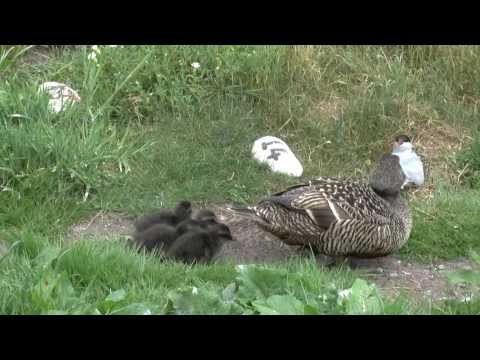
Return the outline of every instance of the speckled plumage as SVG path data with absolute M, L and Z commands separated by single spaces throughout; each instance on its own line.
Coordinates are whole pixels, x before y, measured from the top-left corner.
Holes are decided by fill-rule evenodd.
M 370 178 L 370 183 L 361 180 L 349 178 L 321 177 L 311 181 L 291 187 L 270 197 L 247 209 L 235 209 L 240 213 L 248 215 L 264 228 L 278 237 L 288 245 L 309 245 L 322 254 L 333 256 L 348 256 L 367 257 L 384 256 L 402 247 L 408 239 L 412 227 L 411 215 L 407 205 L 400 195 L 400 188 L 404 179 L 397 157 L 387 155 L 382 157 Z

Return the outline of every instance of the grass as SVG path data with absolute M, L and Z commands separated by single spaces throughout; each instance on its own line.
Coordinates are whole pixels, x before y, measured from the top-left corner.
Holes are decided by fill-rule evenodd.
M 346 313 L 350 308 L 338 303 L 338 292 L 351 287 L 356 277 L 352 271 L 339 269 L 323 272 L 312 259 L 293 259 L 289 263 L 266 266 L 252 266 L 241 270 L 229 264 L 191 267 L 176 263 L 163 263 L 153 257 L 138 254 L 127 248 L 119 241 L 105 241 L 83 240 L 64 246 L 52 243 L 47 238 L 35 237 L 30 233 L 22 235 L 22 240 L 0 264 L 2 298 L 0 302 L 0 312 L 11 314 L 76 314 L 143 313 L 147 311 L 156 314 L 206 313 L 239 314 L 266 313 L 278 311 L 325 314 Z M 409 312 L 406 298 L 393 301 L 382 302 L 376 312 L 391 314 Z M 199 291 L 198 297 L 191 298 L 193 292 Z
M 406 246 L 402 249 L 401 253 L 419 260 L 428 261 L 439 259 L 448 260 L 466 256 L 470 250 L 480 250 L 480 245 L 477 240 L 477 235 L 480 228 L 479 216 L 480 202 L 480 194 L 477 190 L 473 190 L 443 186 L 438 189 L 434 198 L 426 201 L 413 202 L 414 225 L 411 236 Z
M 153 207 L 169 207 L 182 198 L 198 203 L 215 202 L 249 203 L 296 181 L 270 172 L 251 161 L 250 148 L 255 139 L 268 133 L 285 139 L 303 164 L 305 179 L 319 174 L 342 175 L 364 174 L 381 151 L 389 151 L 391 137 L 398 132 L 413 134 L 419 148 L 438 160 L 428 181 L 429 197 L 410 196 L 415 222 L 410 241 L 400 254 L 416 261 L 446 260 L 468 255 L 470 249 L 478 249 L 478 160 L 478 85 L 475 80 L 480 63 L 480 49 L 472 46 L 320 46 L 152 46 L 98 47 L 95 61 L 89 60 L 90 47 L 51 52 L 48 63 L 27 63 L 22 60 L 33 49 L 1 46 L 0 55 L 0 237 L 6 247 L 18 244 L 1 262 L 0 313 L 42 313 L 53 311 L 108 313 L 136 303 L 125 311 L 149 310 L 161 313 L 176 313 L 178 304 L 185 303 L 185 287 L 196 286 L 207 300 L 217 291 L 225 291 L 240 275 L 231 264 L 189 268 L 178 264 L 166 264 L 128 252 L 120 243 L 81 241 L 72 245 L 63 242 L 70 225 L 97 211 L 123 211 L 135 216 Z M 305 259 L 290 264 L 271 266 L 273 273 L 297 273 L 311 283 L 311 293 L 322 294 L 331 282 L 337 291 L 353 286 L 356 273 L 321 271 Z M 236 295 L 234 310 L 245 313 L 274 308 L 280 300 L 271 296 L 282 294 L 282 306 L 298 310 L 298 301 L 308 304 L 295 289 L 285 284 L 262 295 Z M 65 82 L 79 91 L 82 102 L 57 115 L 48 111 L 48 98 L 36 89 L 45 80 Z M 417 309 L 401 298 L 398 303 L 383 303 L 380 313 L 433 312 L 424 307 Z M 332 302 L 328 307 L 314 303 L 309 311 L 324 313 L 348 313 L 348 305 Z M 474 141 L 453 143 L 461 137 L 442 137 L 446 128 L 469 135 Z M 475 306 L 457 308 L 450 304 L 438 312 L 475 311 Z M 44 266 L 34 261 L 43 251 L 54 260 Z M 110 298 L 110 291 L 123 290 Z M 437 142 L 426 143 L 427 135 Z M 199 70 L 190 65 L 199 61 Z

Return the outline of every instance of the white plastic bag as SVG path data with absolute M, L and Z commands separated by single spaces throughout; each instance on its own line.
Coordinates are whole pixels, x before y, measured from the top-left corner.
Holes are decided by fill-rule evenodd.
M 252 152 L 253 156 L 258 162 L 267 164 L 272 171 L 286 174 L 290 176 L 298 177 L 302 175 L 303 171 L 303 168 L 300 162 L 293 153 L 285 142 L 273 136 L 265 136 L 255 141 L 255 142 L 252 148 Z
M 50 97 L 49 105 L 51 110 L 57 113 L 65 109 L 67 105 L 81 100 L 77 92 L 66 85 L 61 83 L 55 82 L 44 82 L 40 87 L 40 91 L 44 91 L 48 93 Z
M 419 186 L 423 185 L 424 181 L 424 171 L 422 162 L 420 158 L 413 150 L 412 144 L 409 142 L 405 142 L 393 150 L 392 154 L 398 156 L 400 160 L 400 164 L 404 173 L 406 177 L 403 187 L 407 185 L 412 184 Z

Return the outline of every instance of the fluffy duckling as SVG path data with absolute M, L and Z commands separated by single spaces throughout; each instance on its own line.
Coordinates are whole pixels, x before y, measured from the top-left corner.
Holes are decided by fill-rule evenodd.
M 225 242 L 233 240 L 230 231 L 226 225 L 222 224 L 216 224 L 206 228 L 198 227 L 191 227 L 184 233 L 177 238 L 167 251 L 166 254 L 167 258 L 171 258 L 177 260 L 190 264 L 195 263 L 207 263 L 211 261 L 221 248 Z
M 190 202 L 186 201 L 180 201 L 177 205 L 173 211 L 169 209 L 163 209 L 153 213 L 144 216 L 140 218 L 136 221 L 135 226 L 137 232 L 142 232 L 150 227 L 155 224 L 164 224 L 172 226 L 176 226 L 181 222 L 187 219 L 189 219 L 192 213 L 192 207 Z

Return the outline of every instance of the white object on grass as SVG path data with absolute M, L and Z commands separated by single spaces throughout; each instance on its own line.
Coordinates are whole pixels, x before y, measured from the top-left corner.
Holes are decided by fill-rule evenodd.
M 424 181 L 424 173 L 423 164 L 419 156 L 415 152 L 411 143 L 409 142 L 403 142 L 402 144 L 393 150 L 392 154 L 398 156 L 400 160 L 400 164 L 404 173 L 406 177 L 405 182 L 403 186 L 410 184 L 414 184 L 418 186 L 423 185 Z
M 278 138 L 271 136 L 265 136 L 255 141 L 255 142 L 252 148 L 252 153 L 254 157 L 258 162 L 267 164 L 272 171 L 286 174 L 292 176 L 297 177 L 301 176 L 303 172 L 303 168 L 301 164 L 285 142 Z
M 40 91 L 44 91 L 48 93 L 50 97 L 49 105 L 52 110 L 57 113 L 61 111 L 65 110 L 66 106 L 75 102 L 79 102 L 81 99 L 77 92 L 66 85 L 61 83 L 55 82 L 44 82 L 40 87 Z

